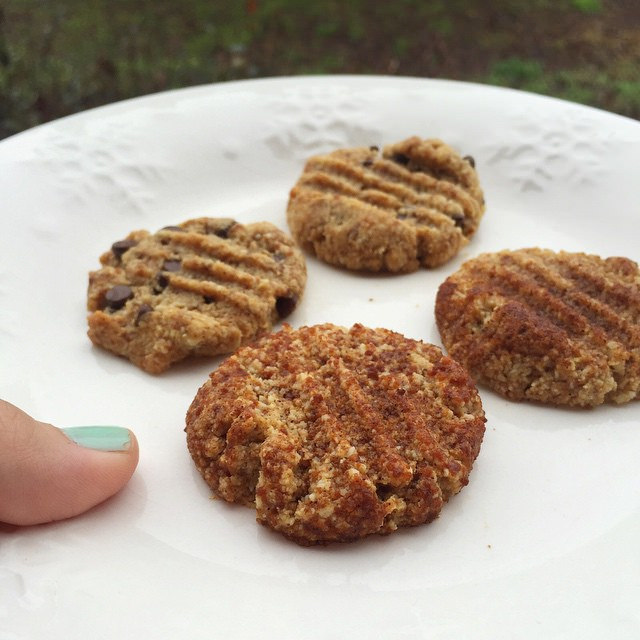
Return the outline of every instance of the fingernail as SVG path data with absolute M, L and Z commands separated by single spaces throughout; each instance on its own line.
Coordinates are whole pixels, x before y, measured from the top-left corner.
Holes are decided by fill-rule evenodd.
M 64 428 L 62 430 L 71 440 L 81 446 L 92 449 L 104 451 L 124 451 L 128 449 L 131 443 L 131 439 L 129 430 L 125 428 L 116 426 L 77 426 Z

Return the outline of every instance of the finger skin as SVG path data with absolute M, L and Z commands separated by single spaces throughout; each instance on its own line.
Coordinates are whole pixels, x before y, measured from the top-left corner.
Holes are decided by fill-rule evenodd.
M 116 452 L 95 450 L 80 446 L 72 441 L 59 429 L 49 424 L 37 421 L 10 403 L 0 400 L 0 522 L 18 525 L 30 525 L 60 520 L 78 515 L 109 498 L 125 486 L 136 468 L 139 456 L 137 440 L 132 432 L 129 447 L 125 450 Z

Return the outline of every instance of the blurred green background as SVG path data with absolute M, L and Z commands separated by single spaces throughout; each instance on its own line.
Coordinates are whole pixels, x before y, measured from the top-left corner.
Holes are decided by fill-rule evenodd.
M 576 101 L 640 119 L 640 0 L 317 0 L 240 0 L 234 1 L 168 0 L 0 0 L 0 138 L 49 120 L 109 102 L 163 90 L 211 82 L 282 75 L 332 73 L 385 74 L 458 79 L 513 87 Z

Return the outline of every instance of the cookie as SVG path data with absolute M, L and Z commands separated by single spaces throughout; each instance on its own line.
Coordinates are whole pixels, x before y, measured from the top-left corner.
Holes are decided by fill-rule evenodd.
M 441 285 L 437 294 L 435 311 L 437 324 L 444 344 L 450 355 L 466 367 L 476 381 L 513 400 L 529 400 L 558 405 L 590 407 L 607 402 L 622 403 L 637 399 L 640 387 L 640 272 L 636 263 L 626 258 L 615 257 L 603 259 L 594 255 L 531 248 L 482 255 L 467 262 Z
M 435 347 L 384 329 L 371 329 L 355 324 L 351 329 L 325 324 L 292 330 L 288 327 L 236 352 L 213 371 L 192 402 L 186 417 L 187 443 L 194 462 L 215 495 L 227 501 L 256 507 L 258 521 L 302 545 L 355 540 L 371 534 L 387 534 L 401 527 L 424 524 L 437 517 L 444 503 L 465 485 L 483 439 L 485 418 L 477 391 L 465 370 Z
M 291 191 L 287 211 L 287 220 L 293 236 L 299 244 L 325 262 L 354 270 L 397 272 L 410 272 L 422 267 L 432 268 L 443 264 L 457 254 L 476 230 L 485 209 L 484 200 L 472 156 L 462 157 L 442 141 L 412 138 L 387 146 L 380 152 L 378 147 L 343 149 L 309 159 L 300 178 Z
M 213 356 L 230 352 L 271 329 L 276 321 L 289 315 L 297 305 L 305 287 L 306 271 L 303 255 L 288 236 L 267 222 L 242 225 L 230 219 L 199 218 L 164 228 L 153 234 L 143 230 L 130 233 L 125 239 L 114 243 L 111 249 L 100 257 L 102 268 L 90 273 L 88 294 L 89 326 L 88 334 L 93 343 L 127 358 L 148 373 L 160 373 L 176 362 L 190 356 Z

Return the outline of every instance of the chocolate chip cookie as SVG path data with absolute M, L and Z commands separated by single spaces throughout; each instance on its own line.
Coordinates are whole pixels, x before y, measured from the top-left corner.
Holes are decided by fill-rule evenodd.
M 93 343 L 125 357 L 148 373 L 161 373 L 172 364 L 189 356 L 213 356 L 231 351 L 271 329 L 274 323 L 294 311 L 303 292 L 306 280 L 304 257 L 289 236 L 267 222 L 242 225 L 230 219 L 199 218 L 163 228 L 153 234 L 143 230 L 134 231 L 101 256 L 102 269 L 90 273 L 88 294 L 89 326 L 88 334 Z
M 285 328 L 237 351 L 220 365 L 200 389 L 187 412 L 186 423 L 187 443 L 195 464 L 215 495 L 227 501 L 256 507 L 258 521 L 302 545 L 354 540 L 372 534 L 388 534 L 401 527 L 423 524 L 437 517 L 445 502 L 465 486 L 483 439 L 485 419 L 478 392 L 465 370 L 435 347 L 384 329 L 371 329 L 355 324 L 351 329 L 325 324 L 297 329 Z
M 626 258 L 617 257 L 603 259 L 598 256 L 530 248 L 482 255 L 467 262 L 441 285 L 437 295 L 435 313 L 442 340 L 450 355 L 465 366 L 475 380 L 514 400 L 529 400 L 559 405 L 590 407 L 607 402 L 623 403 L 637 398 L 640 391 L 640 272 L 636 263 Z
M 299 180 L 290 193 L 287 218 L 293 236 L 302 247 L 328 263 L 356 270 L 398 272 L 410 272 L 422 267 L 432 268 L 443 264 L 455 256 L 475 232 L 485 209 L 484 200 L 472 156 L 462 157 L 444 142 L 413 137 L 398 143 L 387 146 L 381 151 L 377 147 L 344 149 L 309 159 Z

